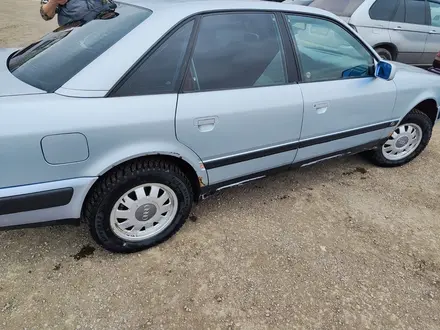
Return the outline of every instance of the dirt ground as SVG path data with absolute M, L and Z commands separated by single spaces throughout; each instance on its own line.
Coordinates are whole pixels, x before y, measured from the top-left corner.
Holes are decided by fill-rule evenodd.
M 336 160 L 269 178 L 244 187 L 231 189 L 197 206 L 191 219 L 174 238 L 154 249 L 133 255 L 116 255 L 105 252 L 92 242 L 85 227 L 54 227 L 0 232 L 0 329 L 292 329 L 440 329 L 440 177 L 438 169 L 440 162 L 440 134 L 438 128 L 427 150 L 410 165 L 396 169 L 384 169 L 373 167 L 358 157 Z M 0 47 L 25 44 L 53 28 L 53 24 L 42 21 L 38 15 L 39 1 L 3 0 L 0 15 Z

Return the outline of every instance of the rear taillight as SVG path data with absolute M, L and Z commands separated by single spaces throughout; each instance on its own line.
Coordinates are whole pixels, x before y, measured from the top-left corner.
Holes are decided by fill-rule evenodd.
M 440 51 L 439 51 L 436 56 L 436 57 L 440 57 Z

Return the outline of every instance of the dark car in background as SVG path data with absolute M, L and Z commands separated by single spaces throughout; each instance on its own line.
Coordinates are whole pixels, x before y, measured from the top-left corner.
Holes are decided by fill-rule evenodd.
M 439 51 L 436 56 L 433 63 L 431 68 L 428 70 L 435 73 L 440 74 L 440 51 Z

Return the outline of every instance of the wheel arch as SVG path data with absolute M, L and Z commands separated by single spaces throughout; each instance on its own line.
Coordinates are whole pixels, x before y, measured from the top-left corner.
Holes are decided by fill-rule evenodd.
M 437 103 L 434 98 L 430 97 L 426 97 L 422 99 L 415 101 L 404 115 L 405 116 L 402 116 L 400 121 L 402 121 L 412 110 L 416 109 L 422 112 L 428 116 L 434 126 L 436 123 L 439 113 L 439 109 Z
M 439 113 L 439 105 L 436 100 L 435 91 L 431 89 L 426 89 L 421 92 L 420 91 L 413 93 L 409 92 L 401 93 L 401 95 L 398 95 L 396 101 L 393 113 L 393 117 L 400 122 L 413 110 L 416 109 L 426 114 L 429 118 L 434 126 L 438 120 L 437 120 Z
M 381 43 L 375 44 L 373 48 L 376 50 L 378 48 L 382 48 L 386 49 L 390 52 L 392 56 L 392 60 L 395 60 L 397 57 L 398 53 L 398 49 L 396 45 L 390 42 L 383 42 Z
M 415 108 L 424 113 L 428 116 L 434 126 L 436 122 L 438 117 L 438 106 L 436 101 L 432 98 L 429 98 L 417 104 L 414 108 Z
M 177 165 L 188 178 L 192 185 L 194 197 L 194 201 L 198 202 L 202 186 L 208 185 L 208 178 L 207 173 L 201 161 L 192 151 L 183 148 L 179 150 L 169 151 L 141 152 L 143 151 L 139 150 L 136 152 L 126 150 L 124 151 L 120 150 L 108 155 L 105 159 L 93 164 L 86 172 L 97 174 L 98 179 L 94 183 L 89 189 L 84 199 L 82 208 L 83 210 L 90 194 L 101 181 L 103 178 L 114 170 L 136 160 L 145 159 L 157 158 L 169 161 Z
M 123 167 L 131 162 L 139 160 L 150 159 L 159 159 L 167 161 L 174 164 L 179 167 L 182 171 L 188 178 L 191 183 L 193 190 L 194 196 L 194 200 L 197 201 L 200 195 L 201 189 L 205 184 L 203 177 L 199 176 L 191 165 L 185 160 L 181 157 L 175 155 L 171 155 L 162 153 L 157 153 L 155 154 L 147 154 L 140 156 L 134 157 L 126 160 L 118 164 L 99 175 L 99 179 L 100 178 L 104 177 L 113 170 L 120 167 Z M 94 187 L 101 180 L 98 179 L 94 184 L 89 191 L 92 191 Z

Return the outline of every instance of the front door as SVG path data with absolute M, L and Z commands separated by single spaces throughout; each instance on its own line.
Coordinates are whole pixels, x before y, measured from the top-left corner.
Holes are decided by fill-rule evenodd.
M 190 58 L 182 93 L 179 94 L 176 118 L 177 139 L 198 154 L 208 172 L 210 186 L 236 178 L 258 176 L 262 172 L 276 167 L 287 166 L 292 163 L 296 154 L 303 114 L 303 102 L 300 87 L 296 84 L 289 84 L 288 74 L 281 34 L 274 14 L 245 12 L 237 13 L 228 12 L 202 16 L 194 49 Z
M 393 82 L 375 78 L 373 74 L 374 68 L 374 57 L 360 41 L 346 29 L 335 22 L 317 17 L 313 17 L 290 15 L 287 19 L 291 34 L 298 50 L 303 81 L 300 85 L 304 100 L 304 117 L 299 149 L 295 162 L 311 162 L 315 159 L 331 154 L 336 154 L 340 151 L 367 145 L 378 140 L 383 137 L 384 129 L 390 126 L 392 119 L 392 113 L 396 96 L 396 88 Z

